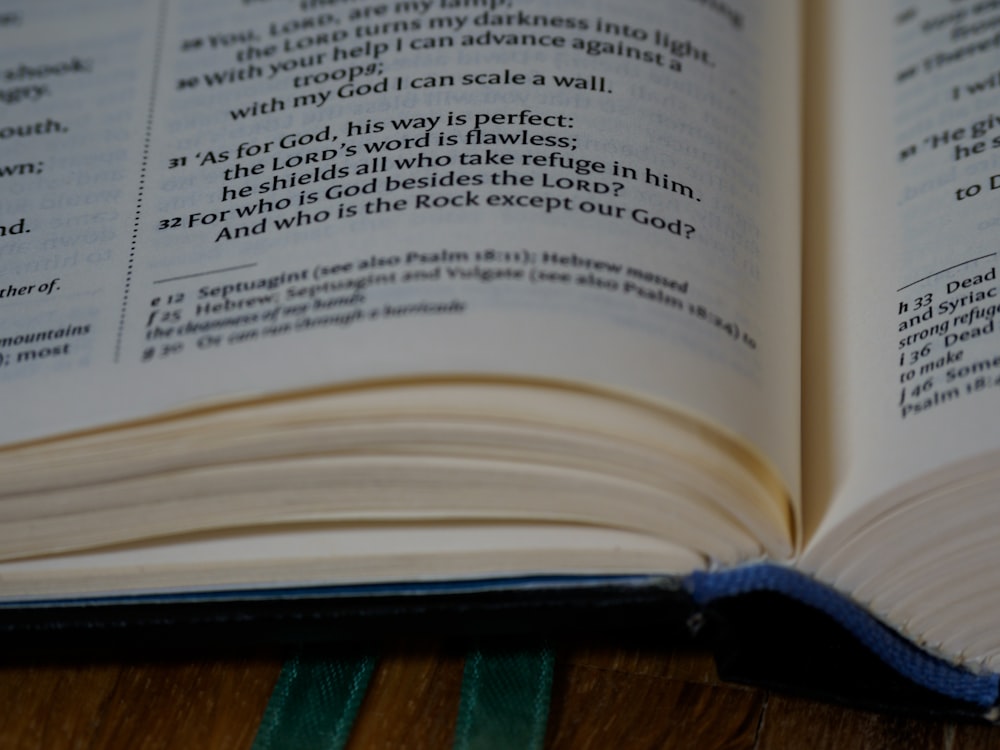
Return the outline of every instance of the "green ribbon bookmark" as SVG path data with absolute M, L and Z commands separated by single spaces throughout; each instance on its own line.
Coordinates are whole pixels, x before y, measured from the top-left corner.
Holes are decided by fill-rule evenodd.
M 540 750 L 545 737 L 554 668 L 554 655 L 550 649 L 540 648 L 532 650 L 484 652 L 476 649 L 467 656 L 463 676 L 461 696 L 453 746 L 453 750 L 488 750 L 510 748 L 521 750 Z
M 291 659 L 285 664 L 269 701 L 253 744 L 253 750 L 284 750 L 288 748 L 307 750 L 341 750 L 346 744 L 377 660 L 372 656 L 348 657 L 338 659 L 300 656 Z

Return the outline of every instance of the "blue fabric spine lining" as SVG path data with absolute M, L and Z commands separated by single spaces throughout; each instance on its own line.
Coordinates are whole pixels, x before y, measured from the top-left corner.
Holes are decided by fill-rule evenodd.
M 711 572 L 696 572 L 687 577 L 686 586 L 697 604 L 705 605 L 718 599 L 761 591 L 775 592 L 791 597 L 825 613 L 854 636 L 861 643 L 897 672 L 918 684 L 943 695 L 987 708 L 996 705 L 1000 688 L 1000 674 L 980 675 L 949 663 L 924 651 L 882 623 L 860 606 L 830 587 L 792 569 L 770 564 L 754 564 L 730 570 Z

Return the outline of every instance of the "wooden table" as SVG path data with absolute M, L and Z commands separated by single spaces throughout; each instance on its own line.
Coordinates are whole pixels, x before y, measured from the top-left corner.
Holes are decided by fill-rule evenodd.
M 583 644 L 558 650 L 546 746 L 552 748 L 848 748 L 1000 748 L 1000 728 L 907 719 L 856 711 L 718 681 L 710 657 L 698 651 Z M 219 660 L 197 658 L 47 663 L 39 660 L 0 667 L 0 748 L 116 748 L 148 750 L 163 748 L 249 748 L 283 661 L 281 654 L 274 652 Z M 464 656 L 442 643 L 385 647 L 351 738 L 350 748 L 450 748 L 460 690 Z

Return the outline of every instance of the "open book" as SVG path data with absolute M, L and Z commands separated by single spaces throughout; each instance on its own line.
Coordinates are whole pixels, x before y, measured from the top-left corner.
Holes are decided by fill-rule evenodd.
M 566 2 L 535 0 L 14 1 L 0 13 L 0 599 L 14 610 L 63 603 L 382 584 L 572 576 L 703 581 L 768 563 L 839 592 L 919 648 L 979 675 L 1000 671 L 1000 357 L 996 197 L 1000 182 L 996 3 L 653 0 Z

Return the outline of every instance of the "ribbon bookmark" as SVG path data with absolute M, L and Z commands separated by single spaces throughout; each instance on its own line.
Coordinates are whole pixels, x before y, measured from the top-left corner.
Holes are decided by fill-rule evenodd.
M 285 663 L 269 701 L 251 750 L 283 750 L 287 748 L 308 748 L 318 750 L 341 750 L 346 744 L 376 663 L 375 657 L 367 656 L 333 659 L 316 656 L 306 657 L 299 655 Z
M 554 657 L 551 649 L 539 648 L 534 650 L 484 652 L 477 649 L 466 657 L 453 750 L 483 750 L 497 748 L 517 748 L 527 750 L 541 750 L 545 737 L 553 675 Z

